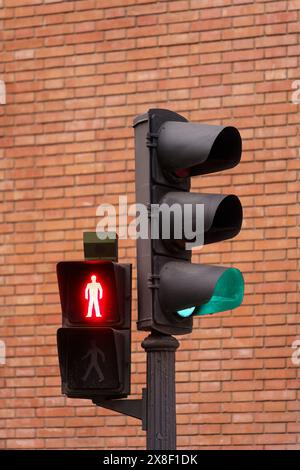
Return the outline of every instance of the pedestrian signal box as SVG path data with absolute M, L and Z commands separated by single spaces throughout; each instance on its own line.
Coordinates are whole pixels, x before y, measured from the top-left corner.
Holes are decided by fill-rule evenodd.
M 57 272 L 63 319 L 63 326 L 112 326 L 120 328 L 129 328 L 130 324 L 130 315 L 128 315 L 128 302 L 131 298 L 131 266 L 107 261 L 78 261 L 74 262 L 60 262 L 57 266 Z
M 130 337 L 131 315 L 131 265 L 114 263 L 109 261 L 80 261 L 76 262 L 60 262 L 57 266 L 57 272 L 62 312 L 62 326 L 57 333 L 57 341 L 62 383 L 62 392 L 70 397 L 88 398 L 101 397 L 109 398 L 114 397 L 126 397 L 130 392 Z

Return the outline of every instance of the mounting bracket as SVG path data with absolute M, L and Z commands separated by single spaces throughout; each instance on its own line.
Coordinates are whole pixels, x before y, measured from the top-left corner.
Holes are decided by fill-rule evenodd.
M 142 399 L 104 399 L 100 397 L 92 400 L 95 405 L 118 412 L 141 420 L 142 422 L 142 429 L 147 430 L 146 416 L 147 402 L 147 390 L 144 388 L 142 391 Z

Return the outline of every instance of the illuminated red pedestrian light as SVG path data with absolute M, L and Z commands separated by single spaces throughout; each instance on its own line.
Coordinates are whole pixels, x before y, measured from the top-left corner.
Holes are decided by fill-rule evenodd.
M 102 326 L 121 327 L 125 324 L 126 298 L 128 295 L 128 280 L 130 276 L 130 266 L 109 261 L 71 261 L 69 262 L 60 262 L 57 266 L 57 272 L 60 296 L 63 318 L 63 326 Z
M 110 261 L 75 261 L 73 262 L 60 262 L 57 266 L 57 273 L 62 312 L 62 326 L 57 333 L 57 342 L 62 383 L 62 392 L 69 397 L 87 398 L 100 397 L 126 397 L 130 391 L 130 355 L 131 299 L 131 265 L 118 263 Z
M 88 302 L 88 307 L 87 311 L 86 318 L 91 318 L 93 315 L 93 311 L 97 318 L 102 317 L 99 301 L 103 298 L 103 290 L 100 282 L 97 282 L 97 277 L 94 273 L 91 277 L 91 281 L 86 285 L 85 292 L 85 298 Z

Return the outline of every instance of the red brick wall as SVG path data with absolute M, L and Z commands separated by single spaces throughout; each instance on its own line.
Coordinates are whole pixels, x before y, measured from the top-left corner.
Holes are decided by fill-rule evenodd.
M 243 161 L 235 170 L 195 179 L 194 189 L 239 194 L 244 207 L 244 228 L 235 240 L 207 247 L 194 257 L 196 261 L 234 265 L 243 271 L 247 283 L 244 305 L 232 313 L 196 319 L 193 334 L 182 338 L 177 361 L 178 444 L 180 448 L 300 448 L 299 367 L 291 362 L 292 342 L 300 337 L 299 318 L 299 149 L 299 105 L 292 103 L 292 83 L 299 78 L 299 1 L 197 0 L 90 0 L 80 1 L 26 0 L 2 0 L 0 4 L 1 47 L 0 78 L 6 82 L 7 105 L 0 104 L 1 144 L 1 267 L 0 339 L 5 340 L 7 348 L 7 364 L 0 366 L 0 447 L 5 448 L 143 448 L 145 436 L 136 420 L 99 409 L 84 400 L 67 399 L 61 396 L 55 334 L 61 320 L 55 270 L 56 261 L 82 259 L 82 230 L 94 230 L 97 222 L 96 207 L 103 202 L 117 202 L 119 194 L 128 194 L 130 203 L 134 201 L 134 159 L 132 118 L 152 106 L 171 108 L 194 121 L 233 124 L 240 129 L 244 144 Z M 145 334 L 133 332 L 132 395 L 138 397 L 145 382 L 145 356 L 139 344 Z M 120 260 L 135 263 L 134 241 L 122 241 Z

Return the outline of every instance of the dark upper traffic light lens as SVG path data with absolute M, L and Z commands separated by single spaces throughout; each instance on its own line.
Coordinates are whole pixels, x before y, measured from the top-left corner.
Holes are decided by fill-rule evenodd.
M 237 165 L 240 161 L 242 149 L 242 143 L 240 133 L 235 127 L 229 126 L 227 127 L 183 122 L 167 121 L 160 127 L 158 135 L 157 151 L 159 163 L 163 169 L 166 176 L 170 172 L 170 178 L 175 177 L 180 178 L 215 172 L 231 168 Z
M 237 165 L 240 161 L 242 150 L 242 141 L 238 130 L 233 127 L 224 127 L 216 137 L 207 158 L 203 164 L 192 166 L 190 173 L 191 176 L 223 170 L 231 168 Z

